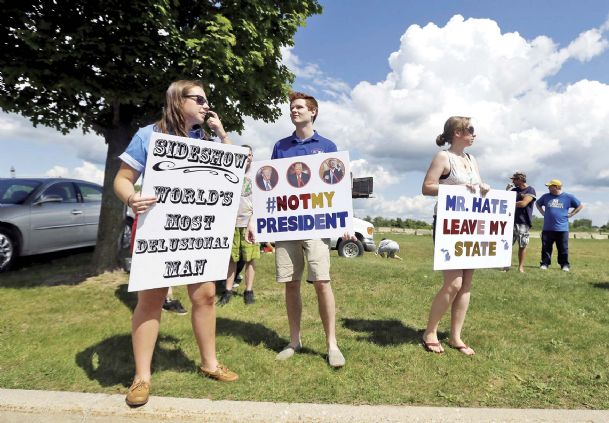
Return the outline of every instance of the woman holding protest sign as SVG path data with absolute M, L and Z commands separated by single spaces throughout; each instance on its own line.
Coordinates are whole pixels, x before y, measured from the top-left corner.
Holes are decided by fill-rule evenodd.
M 464 185 L 473 193 L 479 188 L 483 196 L 491 189 L 487 184 L 482 183 L 477 162 L 473 155 L 465 153 L 465 149 L 471 146 L 475 139 L 474 128 L 471 124 L 471 118 L 467 117 L 453 116 L 446 121 L 443 133 L 436 138 L 436 144 L 440 146 L 449 145 L 448 149 L 438 152 L 433 159 L 425 177 L 422 187 L 422 194 L 437 196 L 440 184 L 455 185 Z M 430 352 L 441 354 L 444 350 L 437 337 L 438 326 L 442 317 L 450 306 L 451 310 L 451 328 L 448 344 L 467 356 L 475 355 L 475 351 L 461 340 L 461 332 L 469 305 L 470 293 L 474 269 L 443 270 L 444 284 L 433 300 L 426 329 L 421 340 L 423 347 Z M 435 215 L 434 217 L 434 240 L 435 236 Z
M 154 131 L 158 132 L 196 139 L 208 139 L 203 127 L 204 123 L 216 134 L 223 143 L 231 144 L 231 142 L 217 114 L 211 110 L 201 83 L 196 81 L 179 80 L 172 83 L 167 90 L 165 102 L 161 119 L 155 123 L 139 129 L 120 158 L 123 161 L 114 181 L 114 189 L 116 194 L 137 216 L 147 212 L 156 202 L 156 196 L 143 196 L 135 192 L 134 185 L 145 168 L 149 141 Z M 150 386 L 152 357 L 159 330 L 162 307 L 168 288 L 157 288 L 138 291 L 138 302 L 132 318 L 132 340 L 135 365 L 135 376 L 126 398 L 127 405 L 140 406 L 148 401 Z M 202 364 L 199 370 L 203 375 L 219 381 L 233 381 L 238 379 L 238 375 L 219 363 L 216 358 L 215 337 L 216 325 L 215 302 L 215 285 L 212 281 L 186 285 L 192 304 L 192 327 L 199 348 Z

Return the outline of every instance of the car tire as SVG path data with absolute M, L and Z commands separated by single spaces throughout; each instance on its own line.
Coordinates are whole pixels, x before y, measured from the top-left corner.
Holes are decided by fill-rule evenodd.
M 12 265 L 17 257 L 17 251 L 16 244 L 9 231 L 4 229 L 0 229 L 0 272 L 9 270 Z
M 128 251 L 130 248 L 132 229 L 133 222 L 134 221 L 129 218 L 127 218 L 124 224 L 124 228 L 119 241 L 119 250 L 127 249 Z
M 354 240 L 349 240 L 345 241 L 341 240 L 339 244 L 337 249 L 340 256 L 348 258 L 351 258 L 363 255 L 364 251 L 363 244 L 358 240 L 352 241 Z

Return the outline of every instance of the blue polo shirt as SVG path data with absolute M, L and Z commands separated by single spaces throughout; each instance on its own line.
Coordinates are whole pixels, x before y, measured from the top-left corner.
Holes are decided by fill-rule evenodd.
M 290 136 L 280 140 L 274 146 L 271 159 L 277 159 L 315 154 L 324 153 L 336 152 L 337 148 L 334 142 L 318 134 L 316 130 L 314 133 L 309 139 L 302 140 L 297 137 L 295 132 Z
M 579 200 L 569 193 L 562 193 L 559 195 L 553 195 L 549 193 L 545 193 L 536 203 L 541 206 L 544 206 L 544 220 L 543 231 L 558 231 L 567 232 L 569 231 L 568 214 L 570 208 L 577 208 L 581 204 Z
M 141 128 L 136 132 L 127 148 L 119 157 L 125 163 L 140 173 L 143 173 L 145 169 L 149 143 L 155 128 L 155 124 L 152 124 Z M 191 129 L 188 134 L 189 138 L 204 139 L 204 134 L 201 128 Z

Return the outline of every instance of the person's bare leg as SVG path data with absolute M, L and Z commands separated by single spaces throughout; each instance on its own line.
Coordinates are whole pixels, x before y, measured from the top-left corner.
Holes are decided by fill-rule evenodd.
M 252 260 L 250 261 L 245 263 L 245 280 L 246 290 L 249 291 L 253 290 L 253 286 L 255 275 L 255 262 L 256 261 Z
M 319 312 L 326 336 L 327 348 L 329 350 L 338 348 L 336 337 L 336 313 L 335 300 L 330 281 L 317 281 L 313 283 L 317 295 Z
M 466 345 L 461 338 L 461 333 L 469 305 L 471 289 L 474 271 L 473 269 L 463 270 L 462 284 L 453 301 L 451 309 L 451 331 L 449 340 L 449 344 L 455 347 L 458 347 Z M 466 355 L 474 355 L 474 350 L 470 348 L 459 350 Z
M 217 369 L 216 346 L 215 342 L 216 334 L 215 286 L 214 282 L 199 283 L 187 285 L 189 295 L 192 303 L 192 316 L 191 318 L 193 331 L 198 345 L 203 369 L 207 371 L 213 372 Z
M 300 327 L 302 311 L 302 304 L 300 292 L 300 281 L 293 281 L 285 283 L 285 298 L 290 334 L 290 346 L 295 347 L 300 345 Z
M 229 262 L 229 264 L 227 276 L 225 289 L 228 291 L 232 291 L 233 286 L 236 275 L 236 271 L 237 263 L 232 260 L 232 257 Z
M 443 286 L 433 299 L 430 310 L 426 329 L 423 335 L 423 341 L 426 343 L 439 343 L 437 335 L 439 322 L 450 306 L 461 287 L 462 283 L 462 270 L 443 270 L 444 284 Z M 443 352 L 441 345 L 427 347 L 434 352 Z
M 521 273 L 525 273 L 524 266 L 525 259 L 526 255 L 526 247 L 522 248 L 519 247 L 518 255 L 519 261 L 519 272 Z
M 133 314 L 132 321 L 132 341 L 135 366 L 135 373 L 134 380 L 141 380 L 146 382 L 150 382 L 151 376 L 151 363 L 155 345 L 159 331 L 162 308 L 167 292 L 167 288 L 157 288 L 138 292 L 138 302 Z

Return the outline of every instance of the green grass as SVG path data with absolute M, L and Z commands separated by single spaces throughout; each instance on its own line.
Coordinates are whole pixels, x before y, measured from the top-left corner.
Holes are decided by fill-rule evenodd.
M 153 364 L 153 395 L 217 399 L 358 404 L 395 404 L 488 407 L 609 409 L 609 278 L 606 261 L 608 241 L 570 239 L 572 273 L 562 273 L 555 265 L 545 272 L 537 270 L 540 247 L 538 238 L 530 242 L 527 273 L 477 270 L 463 338 L 478 351 L 472 359 L 450 349 L 442 356 L 426 353 L 419 344 L 431 300 L 443 282 L 441 272 L 432 272 L 432 247 L 431 238 L 391 234 L 400 244 L 404 261 L 381 259 L 369 253 L 351 260 L 332 255 L 333 284 L 337 301 L 337 327 L 339 343 L 348 361 L 343 370 L 331 370 L 325 362 L 325 343 L 313 288 L 303 283 L 303 334 L 304 352 L 283 363 L 274 361 L 275 354 L 288 342 L 288 326 L 284 308 L 282 287 L 274 282 L 274 256 L 265 254 L 259 261 L 255 286 L 257 304 L 246 307 L 238 296 L 228 306 L 217 309 L 217 347 L 219 359 L 240 374 L 240 381 L 226 385 L 199 377 L 195 371 L 199 356 L 190 325 L 190 317 L 164 313 L 160 336 Z M 130 318 L 135 296 L 126 292 L 127 275 L 121 272 L 90 276 L 85 270 L 92 253 L 86 252 L 36 264 L 0 276 L 0 387 L 114 393 L 125 392 L 133 373 L 130 338 Z M 185 287 L 178 287 L 175 293 L 189 309 Z M 448 319 L 441 321 L 441 340 L 446 342 Z

